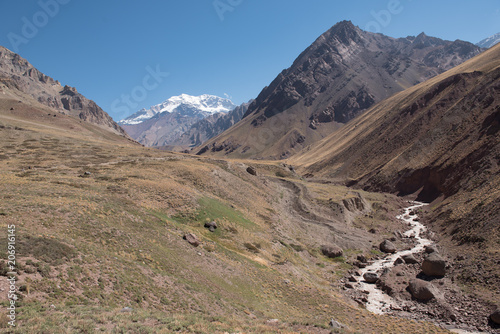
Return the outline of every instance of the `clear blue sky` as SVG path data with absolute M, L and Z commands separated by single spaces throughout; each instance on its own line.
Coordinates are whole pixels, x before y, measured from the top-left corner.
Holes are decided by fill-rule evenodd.
M 362 29 L 376 30 L 393 37 L 416 35 L 423 31 L 427 34 L 449 40 L 461 39 L 475 43 L 500 31 L 500 0 L 459 1 L 399 0 L 368 1 L 296 0 L 158 0 L 143 1 L 123 0 L 42 0 L 38 1 L 0 0 L 0 44 L 18 53 L 43 72 L 64 84 L 74 86 L 87 97 L 94 100 L 117 121 L 144 107 L 159 103 L 171 96 L 185 93 L 193 95 L 210 94 L 221 96 L 228 94 L 237 105 L 257 96 L 264 86 L 268 85 L 281 70 L 290 66 L 295 58 L 320 35 L 340 20 L 351 20 Z M 160 74 L 156 80 L 147 73 L 158 70 L 169 75 Z M 129 102 L 124 102 L 123 95 L 135 95 Z M 379 21 L 374 17 L 374 13 L 380 14 Z M 27 27 L 33 23 L 36 31 Z M 214 3 L 219 5 L 219 13 L 215 8 Z

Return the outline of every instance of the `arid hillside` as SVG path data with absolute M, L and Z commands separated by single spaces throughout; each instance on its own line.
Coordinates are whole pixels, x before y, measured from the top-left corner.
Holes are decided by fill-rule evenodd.
M 426 222 L 441 235 L 441 243 L 461 260 L 457 280 L 466 285 L 471 284 L 486 297 L 498 302 L 499 297 L 500 275 L 498 264 L 500 260 L 499 234 L 500 207 L 500 46 L 496 46 L 459 66 L 430 80 L 398 94 L 378 104 L 337 132 L 305 150 L 302 154 L 292 158 L 289 163 L 301 166 L 300 173 L 315 179 L 323 178 L 341 180 L 352 187 L 372 191 L 390 192 L 400 195 L 412 195 L 420 200 L 433 203 Z
M 107 130 L 129 138 L 123 129 L 105 112 L 93 101 L 88 99 L 81 94 L 73 87 L 63 86 L 56 80 L 42 73 L 26 60 L 15 53 L 1 46 L 0 47 L 0 94 L 7 95 L 12 98 L 25 101 L 25 102 L 34 100 L 38 103 L 49 107 L 62 114 L 75 116 L 82 120 L 99 126 Z
M 69 115 L 63 115 L 48 107 L 0 96 L 0 227 L 15 225 L 19 300 L 17 306 L 17 328 L 8 328 L 5 312 L 0 314 L 0 330 L 8 333 L 141 332 L 224 333 L 330 333 L 331 318 L 342 324 L 344 333 L 375 332 L 398 333 L 408 330 L 413 333 L 444 333 L 448 332 L 428 322 L 373 315 L 343 295 L 342 279 L 352 268 L 357 256 L 363 255 L 368 259 L 381 256 L 375 247 L 394 230 L 405 228 L 395 217 L 404 203 L 395 196 L 351 190 L 342 185 L 308 182 L 300 179 L 291 166 L 275 163 L 221 160 L 166 152 L 145 148 L 123 137 Z M 325 257 L 320 248 L 325 245 L 335 245 L 343 251 L 334 258 Z M 2 252 L 1 274 L 6 275 L 6 253 Z M 1 279 L 0 289 L 8 289 L 7 279 Z M 0 247 L 6 250 L 7 240 L 4 236 L 0 241 Z M 7 295 L 2 293 L 1 302 L 5 307 Z M 375 235 L 368 230 L 375 228 L 379 232 Z

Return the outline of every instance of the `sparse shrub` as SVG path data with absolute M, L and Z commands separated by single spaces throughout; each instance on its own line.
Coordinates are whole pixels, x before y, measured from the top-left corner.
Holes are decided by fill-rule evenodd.
M 244 246 L 250 251 L 254 253 L 258 253 L 260 252 L 259 247 L 260 249 L 260 244 L 244 243 Z
M 290 244 L 290 247 L 296 251 L 299 252 L 303 251 L 305 249 L 300 245 L 294 244 Z

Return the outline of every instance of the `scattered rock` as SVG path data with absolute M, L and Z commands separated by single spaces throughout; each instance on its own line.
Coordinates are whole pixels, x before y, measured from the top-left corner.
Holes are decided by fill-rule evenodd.
M 355 288 L 353 284 L 354 283 L 348 282 L 346 282 L 345 285 L 345 287 L 349 289 L 353 289 Z
M 183 239 L 187 241 L 190 244 L 195 247 L 197 247 L 201 244 L 200 240 L 196 237 L 197 236 L 191 233 L 187 233 L 189 234 L 184 235 Z
M 362 254 L 357 256 L 357 260 L 362 263 L 367 263 L 367 258 L 363 255 Z
M 214 221 L 210 221 L 212 222 L 206 222 L 204 225 L 205 228 L 209 229 L 210 232 L 214 232 L 217 228 L 217 223 Z
M 357 282 L 356 276 L 355 278 L 352 274 L 351 276 L 348 277 L 349 282 Z
M 245 170 L 250 174 L 256 176 L 257 176 L 257 172 L 255 168 L 250 166 Z
M 364 280 L 368 283 L 374 283 L 378 281 L 379 279 L 379 277 L 377 273 L 371 272 L 366 272 L 363 276 Z
M 446 262 L 438 253 L 434 252 L 428 255 L 424 260 L 422 264 L 421 268 L 424 273 L 425 274 L 429 276 L 435 276 L 440 277 L 445 276 L 446 272 Z
M 347 327 L 343 324 L 337 321 L 332 318 L 330 322 L 329 321 L 329 325 L 330 325 L 332 329 L 340 329 L 345 328 Z
M 408 289 L 412 296 L 416 299 L 424 301 L 436 298 L 437 294 L 437 290 L 432 284 L 426 281 L 419 279 L 412 279 L 409 284 Z
M 402 256 L 402 258 L 405 262 L 407 264 L 414 264 L 418 263 L 418 260 L 412 255 L 414 254 L 409 254 Z
M 436 245 L 427 245 L 429 246 L 425 246 L 424 251 L 424 252 L 428 254 L 435 253 L 439 253 L 439 252 Z
M 500 308 L 497 308 L 490 316 L 491 321 L 495 323 L 500 325 Z
M 326 256 L 330 258 L 332 258 L 339 257 L 343 255 L 343 251 L 339 246 L 335 245 L 324 245 L 322 246 L 321 247 L 321 252 Z
M 372 228 L 367 232 L 374 234 L 378 233 L 376 232 L 378 231 L 374 228 Z
M 365 268 L 367 265 L 367 263 L 365 263 L 358 261 L 356 261 L 352 264 L 355 266 L 359 268 Z
M 396 248 L 394 244 L 389 240 L 384 240 L 380 245 L 379 247 L 382 252 L 389 253 L 395 253 L 397 249 Z

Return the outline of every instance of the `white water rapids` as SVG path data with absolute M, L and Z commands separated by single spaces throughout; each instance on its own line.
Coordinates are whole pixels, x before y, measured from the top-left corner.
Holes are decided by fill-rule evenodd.
M 410 202 L 412 205 L 406 208 L 403 214 L 396 217 L 411 226 L 411 229 L 403 233 L 407 238 L 413 236 L 418 245 L 409 250 L 400 251 L 389 255 L 381 259 L 374 262 L 361 270 L 361 276 L 359 279 L 360 287 L 360 291 L 368 291 L 366 307 L 369 311 L 377 314 L 381 314 L 391 309 L 391 306 L 398 306 L 398 302 L 376 287 L 376 285 L 368 283 L 363 280 L 363 275 L 367 272 L 380 272 L 387 268 L 393 267 L 396 259 L 405 255 L 417 253 L 423 251 L 425 246 L 429 245 L 433 242 L 429 240 L 421 237 L 421 235 L 426 229 L 426 227 L 418 221 L 418 217 L 415 213 L 414 210 L 427 204 L 424 203 L 416 202 Z

